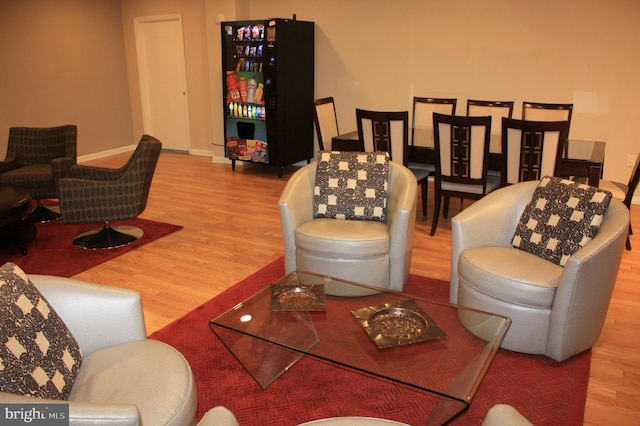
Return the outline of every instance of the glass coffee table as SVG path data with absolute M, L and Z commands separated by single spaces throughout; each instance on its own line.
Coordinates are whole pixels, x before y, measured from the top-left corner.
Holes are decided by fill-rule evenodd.
M 439 399 L 435 407 L 425 420 L 426 424 L 445 424 L 468 408 L 484 377 L 511 323 L 510 318 L 480 311 L 416 298 L 406 294 L 336 279 L 326 276 L 297 271 L 268 286 L 211 321 L 209 326 L 258 384 L 264 389 L 304 356 L 317 358 L 434 395 Z

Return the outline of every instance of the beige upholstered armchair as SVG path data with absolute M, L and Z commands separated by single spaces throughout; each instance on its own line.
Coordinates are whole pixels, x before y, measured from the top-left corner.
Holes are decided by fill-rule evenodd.
M 74 124 L 55 127 L 41 128 L 13 127 L 9 129 L 9 136 L 5 160 L 0 162 L 0 184 L 10 186 L 22 188 L 28 190 L 32 198 L 38 200 L 38 206 L 30 216 L 33 221 L 46 221 L 60 218 L 60 214 L 51 210 L 43 205 L 42 199 L 58 198 L 57 180 L 66 175 L 70 167 L 76 163 L 77 128 Z
M 168 425 L 183 426 L 195 424 L 197 405 L 197 393 L 193 375 L 189 364 L 179 351 L 162 342 L 147 339 L 139 293 L 131 290 L 89 283 L 67 278 L 30 274 L 29 278 L 65 323 L 82 350 L 83 360 L 67 401 L 53 400 L 0 392 L 0 403 L 44 404 L 69 403 L 70 425 Z
M 610 203 L 595 237 L 571 255 L 563 266 L 512 246 L 512 238 L 523 211 L 540 181 L 529 181 L 502 188 L 477 201 L 452 219 L 452 250 L 450 302 L 508 316 L 513 321 L 501 347 L 514 351 L 545 355 L 557 361 L 561 361 L 592 347 L 599 337 L 604 323 L 624 247 L 629 220 L 628 211 L 622 203 L 614 199 Z
M 398 291 L 402 290 L 407 280 L 411 261 L 417 190 L 416 179 L 412 172 L 401 164 L 390 161 L 389 166 L 387 209 L 387 222 L 379 222 L 363 220 L 347 220 L 324 218 L 314 218 L 314 191 L 317 162 L 304 166 L 292 176 L 283 191 L 278 204 L 284 243 L 286 273 L 298 270 L 323 274 L 334 277 Z
M 111 227 L 110 221 L 135 218 L 145 209 L 152 180 L 162 146 L 161 142 L 149 135 L 143 135 L 135 151 L 123 166 L 115 169 L 77 165 L 70 168 L 69 177 L 61 179 L 58 184 L 60 205 L 63 221 L 70 224 L 79 223 L 104 223 L 103 228 L 77 236 L 74 240 L 75 245 L 91 249 L 112 248 L 131 243 L 141 236 L 144 231 L 134 227 Z

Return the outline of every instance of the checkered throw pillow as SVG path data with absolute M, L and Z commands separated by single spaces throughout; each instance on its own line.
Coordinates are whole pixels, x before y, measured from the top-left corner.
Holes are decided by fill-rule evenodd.
M 388 184 L 389 160 L 388 152 L 331 152 L 325 151 L 319 153 L 314 192 L 314 217 L 319 218 L 330 218 L 352 220 L 367 220 L 385 222 Z
M 611 193 L 597 188 L 560 178 L 545 176 L 534 192 L 531 200 L 524 210 L 517 226 L 512 242 L 513 246 L 532 253 L 559 265 L 564 266 L 571 255 L 588 243 L 596 235 L 612 197 Z
M 82 356 L 79 346 L 61 319 L 21 269 L 12 263 L 6 263 L 0 270 L 0 391 L 35 397 L 63 400 L 67 399 L 80 368 Z

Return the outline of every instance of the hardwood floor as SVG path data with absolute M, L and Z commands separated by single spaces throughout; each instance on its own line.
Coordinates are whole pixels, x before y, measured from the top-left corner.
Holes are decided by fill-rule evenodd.
M 295 168 L 287 168 L 282 178 L 278 178 L 277 170 L 259 165 L 239 166 L 232 173 L 230 165 L 212 163 L 210 158 L 163 151 L 155 174 L 147 207 L 140 217 L 182 225 L 184 229 L 75 276 L 82 280 L 135 289 L 142 294 L 147 329 L 149 333 L 161 328 L 267 264 L 283 255 L 277 204 L 278 197 Z M 593 353 L 584 425 L 605 425 L 640 424 L 640 288 L 637 277 L 640 270 L 640 238 L 631 236 L 634 251 L 625 251 L 605 326 Z M 448 280 L 450 257 L 450 221 L 441 218 L 436 235 L 429 237 L 432 211 L 430 207 L 427 218 L 417 217 L 411 273 Z M 110 167 L 120 166 L 129 157 L 127 153 L 85 163 Z M 640 218 L 634 205 L 632 209 L 632 224 L 640 236 Z M 461 204 L 451 201 L 450 218 L 460 210 Z

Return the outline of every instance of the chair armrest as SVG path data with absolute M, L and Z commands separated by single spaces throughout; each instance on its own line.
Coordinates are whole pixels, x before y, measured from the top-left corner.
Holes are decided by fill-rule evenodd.
M 21 404 L 32 405 L 36 403 L 41 404 L 53 405 L 58 404 L 68 404 L 69 408 L 69 425 L 73 426 L 138 426 L 142 425 L 138 409 L 135 405 L 127 404 L 104 404 L 81 402 L 56 400 L 40 398 L 34 398 L 29 396 L 17 395 L 4 392 L 0 392 L 0 403 L 5 404 Z
M 85 355 L 101 349 L 128 342 L 146 339 L 146 331 L 140 297 L 139 293 L 133 290 L 85 282 L 68 278 L 44 275 L 29 275 L 30 279 L 54 308 L 70 330 L 80 346 Z
M 409 274 L 415 226 L 415 220 L 417 201 L 417 184 L 415 176 L 409 169 L 398 163 L 390 162 L 390 177 L 388 193 L 389 193 L 387 209 L 387 223 L 390 239 L 390 274 L 389 289 L 397 291 L 402 291 Z
M 68 177 L 70 174 L 70 169 L 76 162 L 76 158 L 68 158 L 59 158 L 53 159 L 51 163 L 54 182 L 56 182 L 60 179 L 64 177 Z
M 284 189 L 278 202 L 278 207 L 280 218 L 285 254 L 285 273 L 291 273 L 295 268 L 295 230 L 304 223 L 313 220 L 315 175 L 317 163 L 315 162 L 303 167 L 291 176 Z
M 450 280 L 450 303 L 457 304 L 458 281 L 458 260 L 461 253 L 467 249 L 485 246 L 492 246 L 509 247 L 522 212 L 529 201 L 533 192 L 538 185 L 538 181 L 529 181 L 501 188 L 492 192 L 474 203 L 451 219 L 451 257 Z
M 15 169 L 19 167 L 19 165 L 16 159 L 14 158 L 10 158 L 12 159 L 5 159 L 4 161 L 0 161 L 0 173 L 2 173 Z
M 236 418 L 230 410 L 225 407 L 221 406 L 217 406 L 208 410 L 203 417 L 197 424 L 197 426 L 240 426 Z
M 598 339 L 604 323 L 615 284 L 626 241 L 629 219 L 629 210 L 618 200 L 612 199 L 598 232 L 590 242 L 571 256 L 566 264 L 554 298 L 546 354 L 554 359 L 560 360 L 591 347 Z
M 115 181 L 121 178 L 126 173 L 126 168 L 124 167 L 112 169 L 113 168 L 108 168 L 80 165 L 74 165 L 69 170 L 69 176 L 73 178 L 93 180 L 110 181 Z

